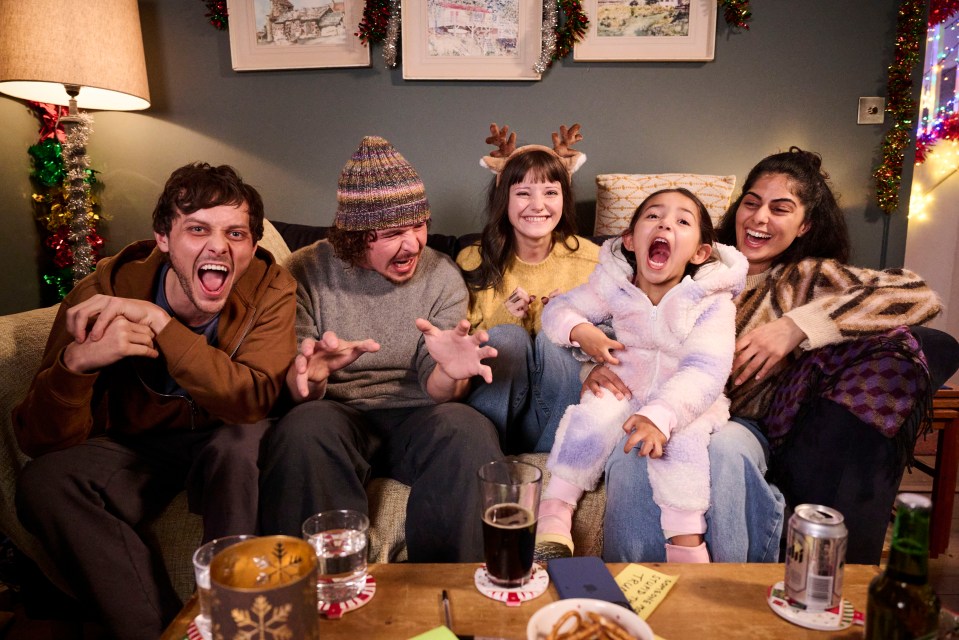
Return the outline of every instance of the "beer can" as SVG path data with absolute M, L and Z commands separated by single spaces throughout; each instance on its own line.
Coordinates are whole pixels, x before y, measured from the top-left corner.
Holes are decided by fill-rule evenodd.
M 841 513 L 833 508 L 814 504 L 801 504 L 795 508 L 788 525 L 785 566 L 785 591 L 788 598 L 795 603 L 802 605 L 808 610 L 826 610 L 841 604 L 842 586 L 848 533 Z

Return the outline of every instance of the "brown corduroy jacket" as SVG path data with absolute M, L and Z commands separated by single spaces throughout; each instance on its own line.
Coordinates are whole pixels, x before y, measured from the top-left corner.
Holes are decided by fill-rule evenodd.
M 283 389 L 286 371 L 295 354 L 295 281 L 264 249 L 258 249 L 246 272 L 236 281 L 219 318 L 217 347 L 173 318 L 155 339 L 159 358 L 127 357 L 94 373 L 80 374 L 66 369 L 62 352 L 73 339 L 66 329 L 66 312 L 70 307 L 99 293 L 151 301 L 155 299 L 157 276 L 166 258 L 150 240 L 127 245 L 118 255 L 99 261 L 96 272 L 83 279 L 61 304 L 45 348 L 43 360 L 24 401 L 12 413 L 20 449 L 30 457 L 70 447 L 103 432 L 137 433 L 155 429 L 206 429 L 222 424 L 246 424 L 265 418 Z M 150 382 L 164 380 L 167 372 L 191 397 L 159 394 Z

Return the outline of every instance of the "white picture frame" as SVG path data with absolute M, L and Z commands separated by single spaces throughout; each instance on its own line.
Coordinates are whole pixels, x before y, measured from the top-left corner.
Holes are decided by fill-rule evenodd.
M 533 69 L 540 58 L 542 43 L 542 3 L 534 0 L 486 0 L 468 5 L 450 0 L 402 0 L 402 59 L 403 77 L 407 80 L 539 80 L 542 75 Z
M 709 61 L 714 60 L 717 12 L 717 0 L 584 0 L 583 5 L 589 19 L 589 27 L 583 39 L 574 45 L 573 61 Z M 687 12 L 683 18 L 684 8 Z
M 352 67 L 369 67 L 371 63 L 369 46 L 361 42 L 354 34 L 362 18 L 364 0 L 289 0 L 294 9 L 278 16 L 272 15 L 271 0 L 228 0 L 229 26 L 232 66 L 235 71 L 275 70 L 281 69 Z

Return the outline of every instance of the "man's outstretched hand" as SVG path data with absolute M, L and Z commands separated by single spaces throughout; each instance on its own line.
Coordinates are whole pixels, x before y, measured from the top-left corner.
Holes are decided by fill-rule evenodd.
M 487 332 L 482 330 L 469 335 L 470 323 L 464 319 L 452 330 L 441 330 L 425 319 L 417 318 L 416 327 L 423 333 L 428 351 L 442 371 L 453 380 L 466 380 L 477 374 L 488 383 L 492 382 L 492 370 L 481 362 L 485 358 L 495 357 L 498 353 L 494 347 L 482 346 L 489 338 Z
M 300 345 L 300 351 L 287 371 L 287 385 L 294 399 L 299 402 L 321 396 L 324 391 L 330 374 L 349 365 L 365 353 L 375 352 L 380 349 L 380 345 L 372 339 L 357 341 L 340 340 L 333 331 L 326 331 L 319 341 L 308 338 L 303 340 Z

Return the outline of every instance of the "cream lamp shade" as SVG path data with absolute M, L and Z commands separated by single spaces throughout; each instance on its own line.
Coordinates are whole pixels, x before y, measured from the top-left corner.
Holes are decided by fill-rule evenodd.
M 137 0 L 0 0 L 0 92 L 27 100 L 68 106 L 70 98 L 64 85 L 79 87 L 77 107 L 99 110 L 140 110 L 151 106 L 138 10 Z

